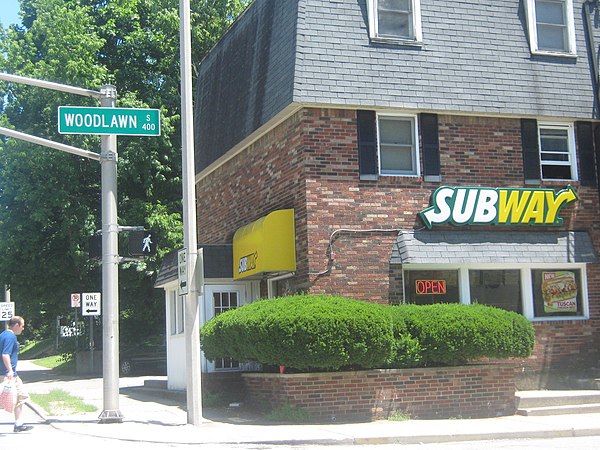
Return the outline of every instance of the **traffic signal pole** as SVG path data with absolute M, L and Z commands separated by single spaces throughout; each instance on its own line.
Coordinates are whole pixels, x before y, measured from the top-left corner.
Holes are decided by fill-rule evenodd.
M 103 403 L 104 409 L 100 416 L 100 423 L 109 423 L 122 422 L 123 417 L 119 409 L 119 328 L 118 265 L 119 261 L 118 248 L 117 197 L 117 141 L 115 135 L 106 135 L 101 138 L 101 155 L 81 149 L 0 127 L 0 134 L 74 154 L 101 162 L 102 230 L 102 264 L 103 352 Z M 103 107 L 115 107 L 117 94 L 115 87 L 110 85 L 103 86 L 100 92 L 80 88 L 11 74 L 0 73 L 0 80 L 22 84 L 99 99 Z

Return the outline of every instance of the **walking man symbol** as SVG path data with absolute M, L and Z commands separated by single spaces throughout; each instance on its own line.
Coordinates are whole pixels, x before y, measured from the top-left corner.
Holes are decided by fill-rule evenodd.
M 151 253 L 151 244 L 153 243 L 151 239 L 151 234 L 148 234 L 142 241 L 143 245 L 142 252 L 146 252 Z

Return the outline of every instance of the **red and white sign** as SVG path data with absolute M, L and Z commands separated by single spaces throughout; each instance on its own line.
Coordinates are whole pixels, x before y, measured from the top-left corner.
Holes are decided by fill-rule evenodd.
M 82 307 L 81 306 L 81 295 L 78 293 L 72 293 L 71 296 L 71 307 L 76 308 Z

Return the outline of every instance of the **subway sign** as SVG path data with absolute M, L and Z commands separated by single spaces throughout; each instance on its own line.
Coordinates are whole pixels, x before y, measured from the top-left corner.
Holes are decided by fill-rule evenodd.
M 439 187 L 432 196 L 431 206 L 419 213 L 426 226 L 430 229 L 435 225 L 450 223 L 454 225 L 499 225 L 503 226 L 522 225 L 544 225 L 549 226 L 562 224 L 563 220 L 559 215 L 560 210 L 566 205 L 579 199 L 573 188 L 570 186 L 557 192 L 551 189 L 501 188 L 459 187 Z

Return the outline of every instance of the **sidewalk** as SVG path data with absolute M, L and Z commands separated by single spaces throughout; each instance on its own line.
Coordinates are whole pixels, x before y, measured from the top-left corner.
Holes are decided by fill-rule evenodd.
M 584 414 L 537 417 L 513 416 L 485 419 L 451 420 L 411 420 L 403 422 L 383 421 L 343 424 L 281 425 L 256 423 L 237 415 L 234 409 L 227 417 L 219 417 L 215 412 L 205 411 L 205 416 L 211 417 L 198 426 L 188 425 L 185 404 L 173 398 L 161 397 L 155 393 L 151 395 L 142 387 L 144 377 L 124 378 L 120 380 L 119 408 L 124 417 L 122 423 L 98 424 L 98 416 L 102 410 L 103 387 L 101 378 L 83 378 L 68 377 L 54 378 L 52 372 L 26 361 L 20 361 L 18 369 L 30 393 L 46 393 L 53 389 L 62 389 L 97 407 L 98 412 L 49 417 L 35 405 L 31 406 L 43 420 L 55 427 L 73 433 L 130 441 L 191 444 L 223 443 L 240 444 L 380 444 L 400 443 L 404 444 L 501 439 L 600 436 L 600 414 Z

